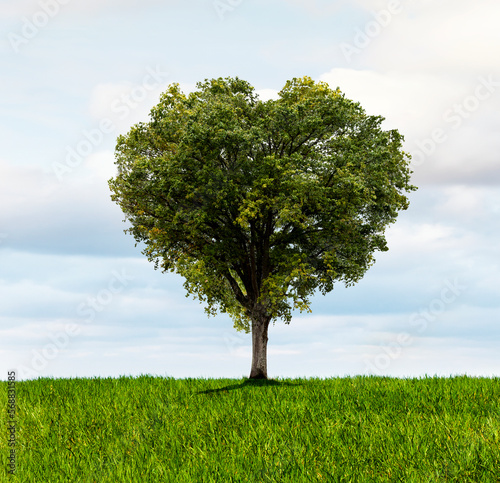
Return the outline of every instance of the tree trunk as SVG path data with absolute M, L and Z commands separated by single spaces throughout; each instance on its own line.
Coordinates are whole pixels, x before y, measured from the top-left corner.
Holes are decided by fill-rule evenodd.
M 270 321 L 270 317 L 262 309 L 257 311 L 252 318 L 252 365 L 249 379 L 267 379 L 267 353 L 268 329 Z

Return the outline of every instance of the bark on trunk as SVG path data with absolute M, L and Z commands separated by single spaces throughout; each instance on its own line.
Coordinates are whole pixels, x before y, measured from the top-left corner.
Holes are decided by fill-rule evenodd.
M 257 316 L 252 318 L 252 365 L 249 379 L 267 379 L 267 353 L 268 331 L 270 320 L 268 316 L 261 313 Z

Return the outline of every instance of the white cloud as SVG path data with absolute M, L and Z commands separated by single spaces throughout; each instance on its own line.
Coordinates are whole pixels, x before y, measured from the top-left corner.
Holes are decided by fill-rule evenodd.
M 122 97 L 129 94 L 133 86 L 133 82 L 125 82 L 121 83 L 105 83 L 96 85 L 92 91 L 89 103 L 89 109 L 90 113 L 94 118 L 99 119 L 105 117 L 114 117 L 118 114 L 112 109 L 116 108 Z
M 461 100 L 468 94 L 468 87 L 473 92 L 477 85 L 469 86 L 456 79 L 442 78 L 426 73 L 414 74 L 401 71 L 391 71 L 386 73 L 369 70 L 359 70 L 340 68 L 335 68 L 318 78 L 328 83 L 332 88 L 340 87 L 347 97 L 361 104 L 370 115 L 383 115 L 386 119 L 384 128 L 391 129 L 403 126 L 404 130 L 415 136 L 428 134 L 429 130 L 435 127 L 440 127 L 444 122 L 443 116 L 446 112 L 456 101 Z
M 432 255 L 450 250 L 457 247 L 463 242 L 460 238 L 455 227 L 444 225 L 440 223 L 424 223 L 422 224 L 413 223 L 409 224 L 397 224 L 389 228 L 386 233 L 387 243 L 394 257 L 402 253 L 413 254 L 414 258 L 418 254 L 425 254 Z
M 106 83 L 96 85 L 92 91 L 89 101 L 89 112 L 97 120 L 109 119 L 112 123 L 117 134 L 128 129 L 133 125 L 139 122 L 148 122 L 151 108 L 157 104 L 161 95 L 172 81 L 167 71 L 159 66 L 148 66 L 140 76 L 137 83 L 126 81 L 118 83 Z
M 107 150 L 109 151 L 102 151 L 91 155 L 86 159 L 85 163 L 85 167 L 90 170 L 92 176 L 96 177 L 102 181 L 106 181 L 115 176 L 117 169 L 114 163 L 114 152 Z
M 416 67 L 442 72 L 446 69 L 450 69 L 462 71 L 469 70 L 478 70 L 487 72 L 498 71 L 498 65 L 494 53 L 500 44 L 500 33 L 497 20 L 500 14 L 500 3 L 490 0 L 481 0 L 473 2 L 447 0 L 438 4 L 432 2 L 432 7 L 418 8 L 412 7 L 415 17 L 406 17 L 398 26 L 399 49 L 406 49 L 407 55 L 404 59 L 405 67 L 412 70 Z M 382 56 L 377 54 L 376 59 L 382 61 Z M 381 49 L 385 48 L 386 42 L 382 42 Z M 412 59 L 412 53 L 417 55 L 417 59 Z M 412 60 L 417 61 L 412 68 Z M 423 56 L 424 51 L 427 55 Z
M 456 183 L 470 181 L 471 177 L 480 182 L 500 182 L 500 174 L 497 169 L 500 140 L 497 135 L 497 124 L 491 110 L 500 109 L 500 77 L 480 76 L 472 82 L 431 74 L 417 74 L 400 71 L 381 72 L 336 68 L 318 77 L 332 88 L 340 87 L 347 97 L 361 104 L 370 115 L 383 115 L 386 119 L 381 127 L 385 129 L 398 129 L 405 137 L 405 149 L 412 154 L 416 182 L 426 182 Z
M 5 207 L 9 206 L 9 210 L 3 210 L 0 220 L 7 218 L 14 217 L 32 211 L 34 206 L 38 206 L 56 190 L 55 179 L 35 165 L 17 166 L 11 163 L 6 160 L 0 159 L 0 205 Z M 5 225 L 5 221 L 1 224 Z
M 473 187 L 462 185 L 457 185 L 443 188 L 443 193 L 447 199 L 441 204 L 436 207 L 436 211 L 439 215 L 452 216 L 460 219 L 469 221 L 473 219 L 484 218 L 488 213 L 490 207 L 486 204 L 487 194 L 483 188 Z
M 138 82 L 125 81 L 114 83 L 105 83 L 96 85 L 93 89 L 89 101 L 89 113 L 97 120 L 109 119 L 113 125 L 115 134 L 125 133 L 132 125 L 141 122 L 148 122 L 151 109 L 159 102 L 161 94 L 167 90 L 168 86 L 176 81 L 171 77 L 167 70 L 159 66 L 147 66 L 138 76 Z M 197 89 L 194 83 L 179 83 L 181 91 L 187 94 Z
M 466 77 L 473 70 L 479 69 L 484 73 L 500 71 L 494 54 L 500 44 L 500 33 L 497 20 L 500 14 L 500 4 L 494 0 L 480 0 L 473 2 L 466 0 L 443 0 L 439 2 L 423 1 L 357 0 L 357 4 L 362 8 L 367 10 L 374 16 L 367 23 L 358 25 L 358 29 L 369 34 L 361 53 L 353 57 L 353 62 L 361 62 L 385 70 L 395 69 L 418 73 L 424 71 L 438 73 L 449 73 L 453 71 Z M 386 25 L 382 25 L 376 36 L 370 33 L 370 29 L 366 27 L 375 17 L 376 13 L 388 8 L 390 4 L 399 4 L 402 10 Z
M 278 90 L 274 89 L 256 89 L 256 93 L 258 94 L 260 100 L 265 101 L 272 99 L 277 99 L 278 97 Z
M 330 15 L 334 14 L 340 10 L 347 2 L 346 0 L 337 0 L 336 2 L 332 2 L 328 0 L 287 0 L 287 2 L 300 7 L 306 10 L 310 15 L 319 16 Z

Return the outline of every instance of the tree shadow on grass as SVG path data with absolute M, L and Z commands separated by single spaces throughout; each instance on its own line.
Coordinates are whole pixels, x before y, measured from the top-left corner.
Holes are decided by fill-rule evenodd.
M 283 386 L 296 386 L 303 385 L 303 383 L 299 382 L 294 383 L 286 381 L 279 381 L 271 379 L 246 379 L 240 384 L 235 384 L 215 389 L 211 389 L 197 392 L 196 394 L 201 394 L 218 393 L 227 391 L 231 390 L 244 389 L 250 387 L 263 387 L 276 386 L 274 387 Z

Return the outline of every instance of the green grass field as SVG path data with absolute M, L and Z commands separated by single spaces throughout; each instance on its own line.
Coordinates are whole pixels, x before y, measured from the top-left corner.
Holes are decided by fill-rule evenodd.
M 1 382 L 3 398 L 1 416 L 4 436 L 0 442 L 1 465 L 0 481 L 45 483 L 60 482 L 362 482 L 392 481 L 413 482 L 500 482 L 500 379 L 466 377 L 405 379 L 366 377 L 322 379 L 290 379 L 252 382 L 245 379 L 179 379 L 142 376 L 101 379 L 41 379 L 16 383 L 16 476 L 8 476 L 7 382 Z

